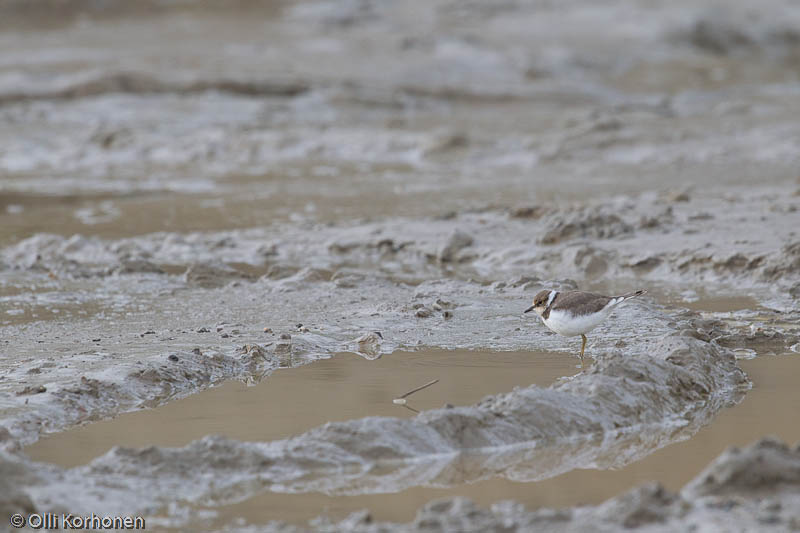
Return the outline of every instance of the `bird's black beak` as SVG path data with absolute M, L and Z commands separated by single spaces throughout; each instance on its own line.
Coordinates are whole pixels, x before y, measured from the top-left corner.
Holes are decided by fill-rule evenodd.
M 525 310 L 524 309 L 524 313 L 527 313 L 533 310 L 534 310 L 535 306 L 531 305 L 533 306 L 531 306 Z

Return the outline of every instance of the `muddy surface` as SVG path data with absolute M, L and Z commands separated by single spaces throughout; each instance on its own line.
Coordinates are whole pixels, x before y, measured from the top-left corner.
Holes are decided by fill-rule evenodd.
M 289 372 L 279 372 L 270 377 L 269 386 L 250 388 L 233 382 L 157 409 L 128 414 L 42 439 L 25 450 L 32 459 L 71 468 L 85 463 L 114 446 L 181 446 L 210 432 L 245 441 L 269 440 L 299 433 L 328 421 L 367 416 L 414 416 L 392 403 L 392 390 L 404 383 L 409 387 L 447 370 L 439 385 L 422 393 L 410 404 L 420 408 L 447 403 L 461 405 L 474 402 L 487 393 L 533 382 L 541 387 L 576 370 L 565 354 L 497 353 L 490 356 L 474 352 L 422 352 L 392 354 L 369 365 L 358 364 L 357 356 L 344 354 Z M 677 491 L 730 445 L 747 445 L 767 433 L 789 442 L 800 442 L 800 429 L 796 424 L 796 384 L 800 377 L 800 358 L 790 356 L 757 358 L 739 362 L 755 385 L 735 407 L 725 410 L 690 439 L 673 443 L 621 468 L 611 470 L 581 469 L 534 483 L 521 483 L 500 476 L 469 484 L 456 483 L 446 487 L 415 487 L 387 495 L 366 493 L 355 496 L 340 496 L 317 493 L 291 494 L 268 492 L 239 503 L 217 508 L 206 508 L 206 524 L 193 527 L 219 528 L 243 518 L 252 525 L 278 519 L 301 526 L 323 511 L 329 519 L 342 520 L 352 513 L 367 508 L 375 520 L 410 521 L 425 502 L 448 497 L 464 497 L 486 508 L 499 500 L 513 499 L 529 509 L 569 507 L 576 504 L 597 504 L 655 478 L 668 490 Z M 466 390 L 461 383 L 478 370 L 483 378 Z
M 553 531 L 596 527 L 713 528 L 715 523 L 784 530 L 796 527 L 796 453 L 769 440 L 741 452 L 727 451 L 711 464 L 712 478 L 698 472 L 728 445 L 746 445 L 772 432 L 794 446 L 785 410 L 800 399 L 791 384 L 800 347 L 800 125 L 795 118 L 800 102 L 800 8 L 788 0 L 769 0 L 755 14 L 745 1 L 703 8 L 691 2 L 646 5 L 627 1 L 538 3 L 234 2 L 0 2 L 0 495 L 0 511 L 141 513 L 162 529 L 211 525 L 251 530 L 303 527 L 336 530 L 536 529 Z M 576 369 L 579 340 L 554 335 L 522 311 L 542 288 L 584 289 L 616 294 L 646 287 L 647 296 L 625 304 L 589 336 L 590 369 Z M 411 397 L 418 414 L 390 402 L 395 396 L 437 377 L 441 382 Z M 755 463 L 771 465 L 761 482 L 752 472 Z M 375 521 L 347 512 L 371 508 Z
M 117 445 L 143 447 L 148 445 L 183 446 L 210 433 L 245 441 L 271 440 L 298 434 L 329 422 L 372 416 L 409 418 L 414 416 L 412 409 L 429 409 L 446 405 L 470 405 L 491 394 L 533 384 L 546 387 L 559 379 L 579 373 L 574 360 L 559 353 L 420 350 L 416 352 L 396 352 L 366 364 L 360 356 L 346 353 L 289 371 L 278 371 L 269 377 L 269 385 L 254 387 L 236 382 L 229 382 L 200 394 L 170 403 L 157 409 L 147 409 L 44 438 L 26 449 L 31 458 L 71 467 L 86 463 Z M 433 379 L 438 379 L 436 386 L 410 396 L 405 405 L 397 405 L 392 400 Z M 477 372 L 482 377 L 478 383 L 471 380 Z

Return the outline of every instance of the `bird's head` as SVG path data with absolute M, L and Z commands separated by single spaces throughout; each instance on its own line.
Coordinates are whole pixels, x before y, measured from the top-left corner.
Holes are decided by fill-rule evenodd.
M 531 311 L 535 311 L 541 317 L 551 300 L 551 290 L 543 290 L 535 295 L 532 305 L 523 312 L 527 313 Z

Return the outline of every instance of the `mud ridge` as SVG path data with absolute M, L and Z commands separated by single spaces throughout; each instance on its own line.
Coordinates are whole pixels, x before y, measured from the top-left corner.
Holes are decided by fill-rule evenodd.
M 216 91 L 243 96 L 274 97 L 294 97 L 309 91 L 311 86 L 301 81 L 214 79 L 208 80 L 197 80 L 183 83 L 176 81 L 167 81 L 144 73 L 128 72 L 105 74 L 67 84 L 65 87 L 43 91 L 28 91 L 16 93 L 10 92 L 0 95 L 0 106 L 14 103 L 41 100 L 68 100 L 93 97 L 111 93 L 144 94 L 164 94 L 188 95 L 212 91 Z
M 391 531 L 484 531 L 488 532 L 535 531 L 554 533 L 581 531 L 618 532 L 622 529 L 655 532 L 690 530 L 701 524 L 714 524 L 715 529 L 737 531 L 795 531 L 800 524 L 800 447 L 793 450 L 781 442 L 767 438 L 740 450 L 733 448 L 724 452 L 678 493 L 672 493 L 656 482 L 651 482 L 595 506 L 530 511 L 514 501 L 501 501 L 484 510 L 463 497 L 430 502 L 420 509 L 412 522 L 404 524 L 373 521 L 368 511 L 356 512 L 336 523 L 325 516 L 310 521 L 309 528 L 274 522 L 264 526 L 231 527 L 227 530 L 242 533 L 297 533 L 311 531 L 372 533 Z
M 232 256 L 277 280 L 310 268 L 344 272 L 385 275 L 414 282 L 444 276 L 495 281 L 533 275 L 545 278 L 555 272 L 581 279 L 613 279 L 632 275 L 642 279 L 724 283 L 740 281 L 783 294 L 789 300 L 800 280 L 800 244 L 790 229 L 796 216 L 787 199 L 764 198 L 721 202 L 700 215 L 688 197 L 664 208 L 662 198 L 647 196 L 561 207 L 519 206 L 513 209 L 493 208 L 477 213 L 466 211 L 450 217 L 416 220 L 397 218 L 381 223 L 278 225 L 265 229 L 209 233 L 171 234 L 156 233 L 128 239 L 106 240 L 93 237 L 39 234 L 0 250 L 0 258 L 13 269 L 48 272 L 74 277 L 101 277 L 117 273 L 144 272 L 158 273 L 161 266 L 188 268 L 194 263 L 206 263 L 212 267 L 231 262 Z M 755 218 L 768 216 L 777 230 L 766 235 L 738 214 L 743 212 Z M 722 236 L 733 225 L 742 226 L 740 238 L 734 243 L 730 234 Z M 226 280 L 251 276 L 227 272 Z M 767 212 L 769 205 L 787 206 Z M 652 244 L 658 235 L 658 247 Z
M 74 383 L 65 382 L 55 387 L 28 387 L 17 392 L 18 396 L 27 397 L 26 404 L 34 408 L 19 416 L 7 418 L 4 426 L 0 426 L 0 448 L 17 451 L 20 446 L 35 441 L 40 433 L 95 421 L 137 408 L 154 407 L 232 378 L 250 382 L 257 382 L 280 365 L 280 358 L 263 347 L 248 345 L 241 348 L 238 354 L 227 356 L 219 352 L 204 354 L 198 349 L 190 351 L 174 351 L 161 357 L 159 362 L 140 363 L 127 373 L 111 378 L 82 376 Z
M 721 408 L 737 401 L 749 383 L 730 353 L 695 338 L 673 334 L 654 342 L 645 353 L 612 353 L 603 357 L 589 372 L 546 389 L 531 387 L 486 398 L 477 405 L 427 411 L 412 419 L 368 418 L 327 424 L 290 439 L 265 443 L 244 443 L 218 437 L 207 437 L 180 448 L 114 449 L 85 466 L 61 472 L 59 482 L 30 487 L 29 494 L 37 506 L 66 505 L 76 509 L 89 508 L 102 497 L 105 506 L 128 506 L 135 500 L 142 511 L 152 511 L 171 501 L 184 500 L 216 505 L 240 501 L 260 491 L 298 492 L 319 491 L 331 494 L 356 494 L 398 491 L 414 485 L 445 486 L 501 475 L 519 481 L 531 481 L 553 476 L 576 467 L 616 468 L 672 441 L 687 438 Z M 80 497 L 74 497 L 76 486 L 81 486 Z

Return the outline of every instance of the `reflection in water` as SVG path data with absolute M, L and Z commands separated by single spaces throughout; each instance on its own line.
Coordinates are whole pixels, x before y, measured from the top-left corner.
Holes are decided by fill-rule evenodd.
M 546 387 L 561 377 L 576 373 L 575 359 L 562 353 L 498 352 L 429 349 L 416 352 L 397 352 L 373 361 L 364 361 L 360 355 L 345 353 L 307 365 L 275 372 L 256 388 L 233 381 L 157 408 L 128 413 L 112 420 L 103 421 L 46 437 L 25 449 L 33 459 L 70 467 L 87 463 L 116 445 L 131 447 L 158 446 L 183 446 L 208 434 L 217 434 L 243 441 L 270 441 L 298 434 L 326 423 L 370 416 L 399 417 L 412 414 L 392 402 L 400 395 L 434 378 L 440 380 L 435 385 L 414 394 L 412 407 L 419 410 L 430 409 L 447 404 L 470 406 L 488 395 L 532 384 Z
M 674 420 L 582 435 L 573 435 L 565 428 L 562 435 L 519 442 L 511 445 L 488 446 L 407 458 L 377 458 L 366 464 L 353 465 L 340 475 L 332 478 L 327 467 L 309 470 L 299 479 L 274 484 L 270 489 L 281 492 L 304 493 L 317 491 L 332 495 L 354 495 L 398 492 L 416 486 L 447 488 L 480 481 L 500 476 L 515 482 L 536 482 L 557 476 L 576 469 L 618 469 L 638 460 L 667 445 L 685 440 L 710 423 L 714 416 L 724 407 L 735 405 L 744 397 L 744 391 L 738 390 L 710 401 L 706 406 L 684 420 Z
M 425 384 L 415 388 L 403 394 L 398 397 L 393 399 L 393 403 L 396 405 L 399 405 L 408 409 L 415 413 L 421 412 L 417 410 L 408 405 L 408 397 L 415 393 L 425 389 L 439 382 L 438 378 L 431 381 Z
M 110 505 L 112 490 L 118 501 L 156 508 L 171 500 L 202 501 L 215 506 L 242 501 L 262 491 L 343 495 L 394 493 L 414 487 L 452 487 L 497 477 L 519 482 L 541 481 L 575 469 L 617 469 L 671 443 L 686 439 L 711 420 L 722 407 L 741 401 L 743 380 L 732 358 L 721 355 L 713 346 L 685 337 L 674 336 L 662 339 L 652 352 L 670 358 L 609 355 L 590 370 L 545 389 L 532 386 L 484 399 L 473 405 L 430 410 L 411 418 L 397 418 L 397 408 L 390 400 L 401 382 L 420 383 L 420 371 L 430 377 L 429 360 L 459 352 L 430 353 L 411 364 L 413 380 L 401 372 L 399 362 L 414 354 L 396 354 L 368 363 L 351 356 L 337 356 L 326 369 L 317 363 L 332 391 L 307 377 L 290 393 L 285 389 L 271 402 L 253 404 L 255 416 L 239 416 L 236 422 L 207 413 L 221 405 L 207 401 L 211 391 L 183 401 L 192 408 L 184 416 L 206 418 L 195 430 L 206 434 L 215 419 L 231 436 L 256 438 L 263 442 L 244 442 L 221 437 L 205 437 L 182 448 L 117 448 L 85 465 L 64 472 L 61 482 L 33 489 L 40 504 L 68 500 L 77 485 L 83 488 L 78 508 L 94 504 L 91 494 Z M 501 354 L 462 353 L 441 377 L 443 386 L 420 391 L 420 405 L 433 397 L 478 401 L 474 390 L 465 391 L 466 374 L 485 386 L 500 367 L 506 379 L 524 383 L 523 372 L 512 366 L 471 366 Z M 106 431 L 132 423 L 134 414 L 56 436 L 28 449 L 36 460 L 64 460 L 65 450 L 75 450 L 80 431 Z M 307 406 L 309 397 L 314 399 L 310 412 L 323 421 L 338 418 L 347 422 L 327 423 L 289 439 L 267 442 L 274 419 L 298 424 L 291 399 Z M 384 367 L 381 384 L 371 391 L 367 380 L 353 382 L 347 372 L 380 365 L 381 361 L 395 363 Z M 167 407 L 138 415 L 149 436 L 139 441 L 166 440 L 154 430 Z M 350 404 L 362 414 L 336 409 L 338 393 L 372 398 Z M 280 371 L 257 390 L 267 391 L 280 382 Z M 713 368 L 699 375 L 691 370 L 712 360 Z M 573 360 L 560 354 L 552 359 L 571 367 Z M 362 416 L 390 409 L 395 417 Z M 537 369 L 531 362 L 543 355 L 527 354 L 532 375 Z M 336 364 L 336 359 L 359 362 L 356 366 Z M 179 430 L 178 441 L 190 436 Z M 303 369 L 284 373 L 288 378 Z M 474 379 L 476 371 L 486 379 Z M 563 367 L 551 377 L 565 373 Z M 120 442 L 118 433 L 110 441 Z
M 796 384 L 800 379 L 800 356 L 758 357 L 757 359 L 738 362 L 753 380 L 753 387 L 735 408 L 723 410 L 690 438 L 677 442 L 667 442 L 665 446 L 620 468 L 597 470 L 587 466 L 550 478 L 531 483 L 523 483 L 500 477 L 449 487 L 413 487 L 398 493 L 349 496 L 333 496 L 319 493 L 289 494 L 266 492 L 232 505 L 215 509 L 220 514 L 208 527 L 212 530 L 230 522 L 237 517 L 245 517 L 250 523 L 263 523 L 273 518 L 302 524 L 322 513 L 334 519 L 341 519 L 351 512 L 367 507 L 375 520 L 405 522 L 411 521 L 419 508 L 434 499 L 457 496 L 467 497 L 485 508 L 498 501 L 513 499 L 531 509 L 546 507 L 556 508 L 584 504 L 595 505 L 645 482 L 657 480 L 669 490 L 677 491 L 693 478 L 728 446 L 744 446 L 770 433 L 787 443 L 800 443 L 800 427 L 795 423 L 797 402 L 800 397 Z M 688 426 L 675 430 L 681 434 L 687 434 Z

